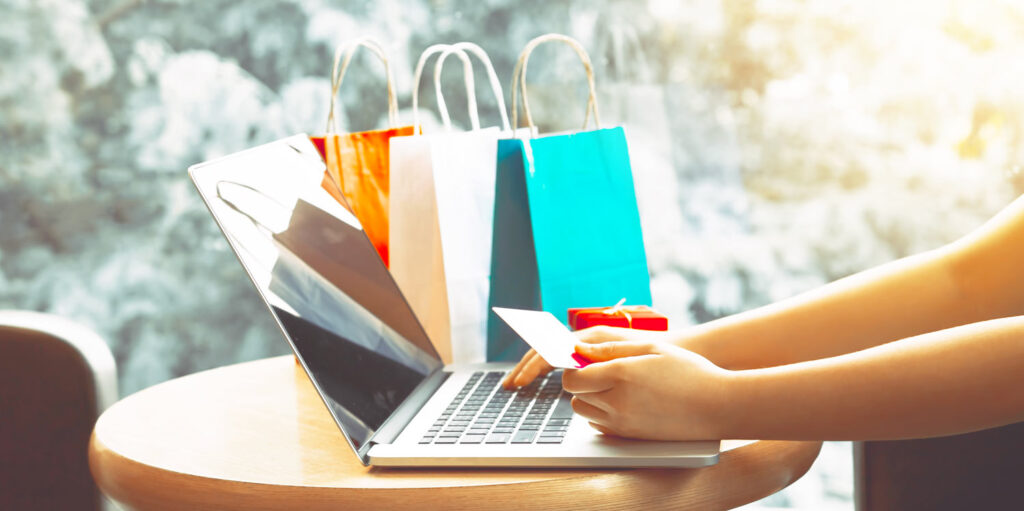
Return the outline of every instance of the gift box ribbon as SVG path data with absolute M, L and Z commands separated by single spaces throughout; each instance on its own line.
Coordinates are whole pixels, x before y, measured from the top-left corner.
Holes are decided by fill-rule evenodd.
M 632 317 L 628 311 L 626 306 L 624 304 L 627 298 L 623 298 L 618 302 L 614 306 L 603 311 L 602 312 L 604 315 L 615 316 L 620 314 L 627 319 L 628 328 L 632 329 Z

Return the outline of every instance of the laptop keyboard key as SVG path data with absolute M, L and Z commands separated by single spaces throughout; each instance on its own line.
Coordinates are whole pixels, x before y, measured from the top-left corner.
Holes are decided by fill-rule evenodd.
M 446 444 L 460 443 L 469 444 L 498 444 L 561 443 L 573 415 L 571 407 L 571 396 L 561 390 L 561 372 L 556 371 L 546 378 L 540 379 L 517 391 L 509 391 L 499 386 L 504 373 L 491 371 L 474 373 L 420 442 Z
M 571 396 L 567 393 L 563 392 L 559 399 L 557 404 L 551 417 L 553 419 L 570 419 L 574 413 L 571 404 Z
M 508 443 L 511 438 L 511 433 L 493 433 L 486 439 L 486 443 L 491 444 L 501 444 Z
M 524 430 L 520 430 L 514 434 L 512 438 L 511 443 L 516 444 L 527 444 L 532 443 L 536 435 L 537 431 Z

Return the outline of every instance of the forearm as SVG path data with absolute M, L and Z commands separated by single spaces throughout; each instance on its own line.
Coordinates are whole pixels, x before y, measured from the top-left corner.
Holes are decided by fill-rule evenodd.
M 938 436 L 993 427 L 1024 420 L 1024 315 L 973 324 L 902 340 L 835 357 L 785 366 L 733 372 L 727 384 L 723 410 L 722 436 L 728 438 L 857 440 L 897 439 Z
M 720 319 L 680 333 L 680 345 L 702 354 L 720 366 L 732 369 L 745 369 L 780 365 L 828 357 L 860 350 L 894 340 L 989 318 L 981 318 L 971 307 L 964 307 L 964 300 L 948 268 L 948 256 L 943 251 L 933 251 L 893 262 L 831 283 L 814 290 L 780 302 Z
M 767 367 L 834 356 L 933 331 L 986 320 L 1024 314 L 1024 273 L 1020 270 L 1024 255 L 1024 197 L 1021 197 L 980 228 L 949 246 L 893 262 L 846 278 L 784 301 L 708 323 L 679 333 L 676 344 L 702 354 L 720 366 L 733 369 Z

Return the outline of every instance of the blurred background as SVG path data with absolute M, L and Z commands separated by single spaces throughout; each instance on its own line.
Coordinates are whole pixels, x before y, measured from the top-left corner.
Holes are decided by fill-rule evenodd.
M 512 65 L 526 41 L 545 32 L 564 32 L 582 41 L 594 60 L 603 123 L 626 125 L 648 253 L 655 304 L 678 328 L 766 304 L 874 265 L 942 245 L 968 232 L 1024 191 L 1024 7 L 1008 0 L 949 1 L 649 0 L 356 0 L 0 0 L 0 307 L 53 312 L 90 325 L 108 340 L 118 362 L 122 395 L 191 372 L 289 351 L 185 174 L 187 166 L 298 132 L 323 133 L 327 113 L 331 60 L 335 44 L 361 35 L 376 37 L 390 52 L 404 123 L 411 120 L 412 69 L 421 51 L 433 43 L 476 41 L 491 55 L 508 99 Z M 532 110 L 542 131 L 577 129 L 582 121 L 586 95 L 582 70 L 571 50 L 552 44 L 533 55 L 528 78 Z M 817 463 L 802 481 L 753 507 L 851 510 L 853 486 L 849 444 L 827 443 Z M 384 72 L 378 61 L 358 57 L 341 87 L 342 129 L 365 130 L 386 124 Z M 456 122 L 467 123 L 460 65 L 443 74 L 443 91 Z M 484 124 L 498 124 L 496 104 L 478 67 L 478 95 Z M 423 85 L 421 105 L 428 118 L 436 118 L 432 85 Z

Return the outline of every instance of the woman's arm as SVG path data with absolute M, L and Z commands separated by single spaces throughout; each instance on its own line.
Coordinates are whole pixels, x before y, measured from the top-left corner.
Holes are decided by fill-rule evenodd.
M 906 337 L 980 321 L 1024 313 L 1024 197 L 1021 197 L 976 231 L 948 246 L 880 266 L 837 281 L 790 299 L 674 333 L 672 342 L 703 355 L 723 367 L 738 369 L 767 367 L 823 358 L 856 351 Z
M 965 291 L 957 282 L 952 261 L 957 250 L 945 248 L 900 260 L 851 276 L 783 301 L 686 329 L 663 332 L 647 332 L 618 328 L 596 327 L 576 332 L 582 343 L 596 343 L 622 341 L 668 342 L 699 354 L 721 367 L 734 370 L 776 366 L 828 357 L 859 350 L 901 338 L 989 318 L 978 307 L 970 305 Z M 526 385 L 538 375 L 547 373 L 552 367 L 531 350 L 507 376 L 505 383 L 508 387 Z M 964 271 L 974 266 L 963 263 Z
M 918 336 L 839 356 L 778 367 L 740 371 L 727 371 L 686 350 L 664 343 L 623 342 L 577 345 L 577 352 L 599 362 L 579 370 L 567 371 L 562 379 L 566 390 L 575 393 L 574 408 L 603 432 L 631 437 L 670 440 L 729 438 L 856 440 L 916 438 L 966 432 L 1024 420 L 1024 316 L 982 322 Z
M 728 426 L 727 437 L 757 438 L 863 440 L 916 438 L 960 433 L 993 427 L 1024 420 L 1024 316 L 981 322 L 907 339 L 836 357 L 786 366 L 737 372 L 730 406 L 741 412 L 737 421 Z
M 598 327 L 577 332 L 583 343 L 621 341 L 669 342 L 697 353 L 726 369 L 745 369 L 769 367 L 825 358 L 864 349 L 911 336 L 980 321 L 1024 314 L 1024 200 L 1022 196 L 981 227 L 958 241 L 942 248 L 889 263 L 834 282 L 790 299 L 686 329 L 669 332 L 650 332 Z M 531 350 L 509 374 L 505 382 L 507 386 L 524 385 L 552 368 Z

